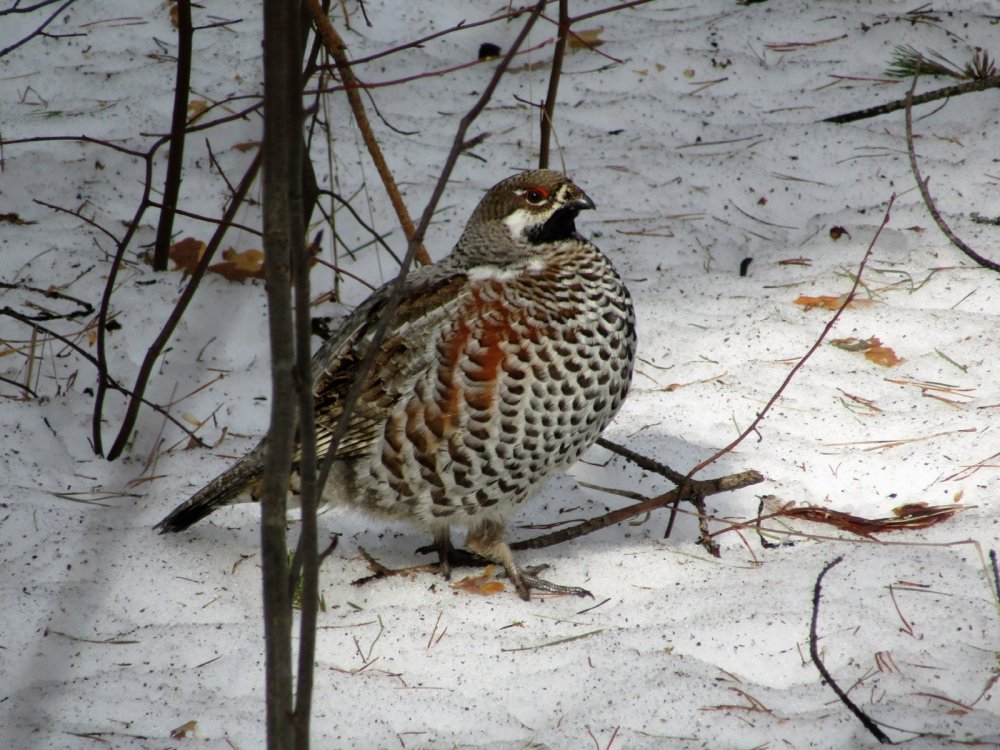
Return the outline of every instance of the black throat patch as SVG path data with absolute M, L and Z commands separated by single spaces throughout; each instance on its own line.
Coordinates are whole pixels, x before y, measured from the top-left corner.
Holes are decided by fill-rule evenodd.
M 543 244 L 556 242 L 576 237 L 575 220 L 579 212 L 577 208 L 566 206 L 559 209 L 543 224 L 532 227 L 526 231 L 526 237 L 531 244 Z

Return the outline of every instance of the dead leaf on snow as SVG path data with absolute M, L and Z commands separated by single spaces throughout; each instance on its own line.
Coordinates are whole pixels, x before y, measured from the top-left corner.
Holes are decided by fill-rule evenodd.
M 494 579 L 495 565 L 488 565 L 481 573 L 474 575 L 468 576 L 452 584 L 452 588 L 464 591 L 468 593 L 485 596 L 502 592 L 506 589 L 504 583 Z
M 891 348 L 884 346 L 878 337 L 873 337 L 863 340 L 852 337 L 841 339 L 832 339 L 829 344 L 846 351 L 862 352 L 867 359 L 882 367 L 893 367 L 899 365 L 903 360 L 897 356 Z
M 210 105 L 209 102 L 202 100 L 191 100 L 188 104 L 187 111 L 189 124 L 194 122 L 207 110 Z
M 222 252 L 223 261 L 209 266 L 209 270 L 219 274 L 231 281 L 243 281 L 249 278 L 264 279 L 263 263 L 264 255 L 261 250 L 251 249 L 240 251 L 230 248 Z
M 572 49 L 588 49 L 600 46 L 604 42 L 599 38 L 604 29 L 603 25 L 595 28 L 575 31 L 569 35 L 567 40 L 568 46 Z
M 193 273 L 206 247 L 205 243 L 191 237 L 183 239 L 168 248 L 169 257 L 173 260 L 176 265 L 175 270 L 183 270 L 183 277 L 185 278 Z
M 817 308 L 835 311 L 839 309 L 844 303 L 847 295 L 843 295 L 835 297 L 823 295 L 815 296 L 801 295 L 794 300 L 794 304 L 802 305 L 806 310 Z M 854 298 L 847 305 L 848 308 L 863 308 L 872 306 L 874 304 L 872 300 Z
M 197 720 L 191 720 L 172 730 L 170 734 L 171 739 L 182 739 L 188 737 L 189 733 L 193 733 L 197 726 Z

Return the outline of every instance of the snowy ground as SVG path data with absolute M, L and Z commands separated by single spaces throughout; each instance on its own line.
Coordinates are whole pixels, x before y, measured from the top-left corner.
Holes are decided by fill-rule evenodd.
M 915 16 L 916 2 L 657 2 L 580 24 L 603 27 L 601 55 L 579 50 L 568 55 L 555 122 L 568 171 L 599 205 L 578 223 L 619 265 L 637 302 L 641 359 L 631 396 L 607 436 L 686 471 L 745 429 L 833 313 L 794 304 L 797 296 L 844 295 L 894 191 L 900 196 L 861 282 L 868 305 L 847 310 L 830 336 L 880 339 L 904 361 L 890 369 L 824 343 L 751 438 L 704 473 L 708 476 L 755 468 L 768 478 L 755 488 L 709 499 L 710 510 L 729 520 L 753 519 L 760 495 L 878 518 L 907 502 L 968 507 L 941 526 L 864 540 L 825 526 L 794 521 L 795 545 L 766 550 L 750 530 L 721 534 L 722 560 L 706 556 L 689 519 L 664 541 L 665 514 L 519 557 L 524 563 L 552 563 L 552 579 L 586 585 L 597 601 L 469 595 L 428 576 L 349 586 L 367 571 L 358 544 L 393 566 L 412 564 L 423 536 L 340 513 L 323 517 L 321 534 L 342 533 L 340 547 L 323 569 L 314 735 L 321 748 L 848 748 L 878 744 L 824 685 L 807 652 L 813 584 L 826 562 L 845 556 L 825 579 L 818 642 L 832 675 L 890 737 L 916 747 L 1000 744 L 1000 698 L 996 686 L 1000 614 L 983 555 L 999 545 L 1000 279 L 966 260 L 936 229 L 913 186 L 901 112 L 846 125 L 819 124 L 822 118 L 904 96 L 908 84 L 882 78 L 893 47 L 905 43 L 964 62 L 976 45 L 1000 54 L 995 3 L 945 1 Z M 0 595 L 5 603 L 0 640 L 0 735 L 5 748 L 255 748 L 263 744 L 261 609 L 255 508 L 230 509 L 180 536 L 157 537 L 151 525 L 253 443 L 266 427 L 268 386 L 263 287 L 207 278 L 162 360 L 148 396 L 184 419 L 208 421 L 200 433 L 217 448 L 184 450 L 183 434 L 152 411 L 143 412 L 125 459 L 109 464 L 90 449 L 94 368 L 58 341 L 36 341 L 33 387 L 44 398 L 24 401 L 14 385 L 1 383 Z M 85 134 L 143 148 L 169 125 L 174 31 L 160 2 L 92 2 L 71 5 L 49 31 L 79 35 L 35 40 L 0 59 L 2 138 Z M 141 164 L 103 147 L 68 141 L 5 145 L 0 210 L 35 224 L 0 223 L 0 280 L 99 302 L 113 246 L 101 232 L 32 199 L 77 209 L 120 234 L 139 200 Z M 995 92 L 917 108 L 917 152 L 943 214 L 985 256 L 1000 259 L 997 227 L 970 222 L 973 210 L 994 217 L 1000 198 Z M 492 63 L 371 92 L 391 130 L 375 117 L 377 131 L 414 216 L 424 206 L 457 124 L 491 74 Z M 438 258 L 449 249 L 484 188 L 537 160 L 535 114 L 513 98 L 543 99 L 551 44 L 521 59 L 473 130 L 493 134 L 459 165 L 426 244 Z M 180 273 L 154 274 L 137 256 L 154 232 L 150 213 L 112 299 L 121 328 L 109 335 L 112 372 L 127 384 L 181 289 Z M 223 12 L 243 23 L 197 33 L 194 91 L 204 101 L 260 91 L 259 4 L 234 1 Z M 569 476 L 554 478 L 517 524 L 589 516 L 627 502 L 576 480 L 653 495 L 669 486 L 596 448 Z M 355 13 L 346 38 L 354 59 L 495 11 L 505 4 L 365 2 L 372 28 Z M 335 159 L 316 158 L 321 183 L 349 196 L 368 183 L 356 203 L 398 252 L 405 245 L 342 99 L 331 104 Z M 472 61 L 481 42 L 511 43 L 518 21 L 464 31 L 358 68 L 362 81 L 385 81 Z M 188 210 L 215 214 L 225 191 L 199 137 L 191 138 L 183 194 Z M 251 155 L 234 147 L 260 136 L 254 117 L 208 134 L 229 179 L 237 180 Z M 24 383 L 31 330 L 7 317 L 0 320 L 0 376 Z M 369 248 L 341 264 L 376 284 L 396 273 L 392 259 Z M 0 290 L 1 304 L 27 314 L 75 309 L 24 290 Z M 0 48 L 40 22 L 38 15 L 0 20 Z M 93 351 L 80 319 L 50 323 Z M 348 243 L 367 240 L 341 211 L 337 230 Z M 110 399 L 104 441 L 113 440 L 123 404 Z M 181 219 L 177 236 L 208 237 L 205 224 Z M 232 232 L 226 245 L 260 247 L 250 233 Z M 345 281 L 345 303 L 363 300 L 365 287 Z M 554 27 L 540 21 L 529 43 L 550 40 Z M 171 730 L 194 719 L 189 739 L 170 740 Z M 315 270 L 316 290 L 330 285 L 330 272 Z M 573 0 L 576 15 L 606 6 Z M 257 226 L 256 208 L 237 220 Z M 921 92 L 952 83 L 927 79 Z

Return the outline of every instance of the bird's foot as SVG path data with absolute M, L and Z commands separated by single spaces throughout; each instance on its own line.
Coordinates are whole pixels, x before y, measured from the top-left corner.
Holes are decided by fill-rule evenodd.
M 523 600 L 530 600 L 530 590 L 557 595 L 569 595 L 594 598 L 591 592 L 581 587 L 562 585 L 537 577 L 537 574 L 551 566 L 545 565 L 538 565 L 516 569 L 513 576 L 510 570 L 506 572 Z

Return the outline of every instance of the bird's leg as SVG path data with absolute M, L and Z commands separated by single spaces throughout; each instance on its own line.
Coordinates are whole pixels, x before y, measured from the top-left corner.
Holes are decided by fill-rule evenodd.
M 453 569 L 459 567 L 480 567 L 495 562 L 479 554 L 463 548 L 454 546 L 451 540 L 449 530 L 434 531 L 434 540 L 432 544 L 423 546 L 416 550 L 416 554 L 428 554 L 437 553 L 439 558 L 439 569 L 446 579 L 450 579 L 450 574 Z
M 367 563 L 373 574 L 353 581 L 353 585 L 361 586 L 378 579 L 399 575 L 409 575 L 417 573 L 440 573 L 446 580 L 450 580 L 452 569 L 456 567 L 481 567 L 495 561 L 468 550 L 454 547 L 451 538 L 450 527 L 444 526 L 433 531 L 433 543 L 418 549 L 417 554 L 428 554 L 437 552 L 439 562 L 422 564 L 403 568 L 389 568 L 383 565 L 362 547 L 358 545 L 358 550 Z M 537 569 L 532 569 L 529 573 L 536 573 Z
M 454 552 L 454 548 L 451 539 L 450 527 L 446 526 L 434 531 L 434 546 L 438 554 L 439 560 L 439 571 L 446 580 L 450 580 L 452 568 L 451 559 Z
M 504 538 L 505 524 L 491 520 L 485 520 L 469 529 L 466 544 L 470 551 L 503 566 L 509 579 L 520 597 L 525 600 L 530 600 L 531 589 L 549 593 L 568 594 L 580 596 L 593 596 L 590 592 L 578 587 L 565 586 L 553 583 L 537 577 L 535 573 L 542 568 L 528 569 L 519 569 L 513 559 L 512 553 Z

